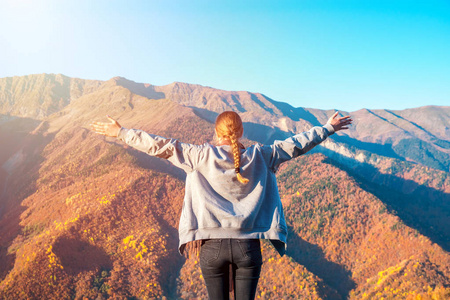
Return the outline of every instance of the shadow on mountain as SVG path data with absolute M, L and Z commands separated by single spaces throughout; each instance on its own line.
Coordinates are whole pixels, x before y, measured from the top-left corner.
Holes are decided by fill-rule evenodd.
M 383 110 L 385 111 L 400 119 L 401 119 L 411 124 L 424 132 L 428 135 L 431 136 L 431 142 L 445 149 L 450 149 L 450 142 L 446 140 L 441 139 L 435 135 L 434 134 L 418 124 L 399 115 L 389 110 Z
M 101 248 L 84 241 L 79 237 L 68 237 L 64 236 L 58 238 L 53 245 L 53 253 L 58 256 L 65 271 L 66 272 L 71 275 L 77 275 L 82 272 L 88 271 L 99 270 L 97 269 L 112 270 L 113 265 L 107 253 Z
M 120 77 L 116 77 L 115 80 L 116 84 L 123 87 L 128 89 L 129 90 L 133 93 L 147 98 L 156 100 L 165 98 L 165 94 L 162 92 L 158 92 L 155 90 L 155 86 L 149 84 L 137 83 L 133 81 L 125 79 L 126 78 Z
M 301 107 L 296 108 L 287 103 L 281 102 L 279 102 L 265 96 L 264 97 L 276 107 L 286 116 L 295 121 L 297 121 L 300 119 L 306 120 L 314 126 L 318 126 L 322 125 L 316 117 L 315 115 Z
M 17 206 L 13 211 L 9 211 L 0 222 L 0 264 L 0 282 L 4 280 L 7 275 L 13 268 L 15 263 L 16 257 L 16 253 L 17 247 L 13 246 L 13 242 L 22 232 L 22 226 L 19 225 L 20 220 L 20 216 L 26 208 Z
M 302 265 L 315 275 L 321 278 L 324 282 L 326 284 L 338 292 L 343 299 L 347 298 L 351 290 L 355 288 L 356 286 L 355 282 L 351 279 L 351 272 L 347 270 L 341 265 L 330 261 L 326 259 L 323 250 L 318 246 L 307 242 L 296 234 L 290 226 L 289 229 L 289 234 L 287 250 L 287 255 L 293 258 L 298 263 Z M 332 295 L 321 295 L 325 298 L 330 298 Z M 322 294 L 326 291 L 321 291 Z
M 366 163 L 362 163 L 355 160 L 353 169 L 348 167 L 331 158 L 327 157 L 324 162 L 328 163 L 344 170 L 357 180 L 361 188 L 371 193 L 385 203 L 390 213 L 397 215 L 402 221 L 406 225 L 416 230 L 421 234 L 429 238 L 433 242 L 439 245 L 446 251 L 450 251 L 450 231 L 447 230 L 450 226 L 450 194 L 419 184 L 415 181 L 403 179 L 393 175 L 382 173 L 373 166 Z M 345 161 L 351 158 L 345 157 Z
M 353 149 L 357 148 L 358 149 L 368 151 L 375 154 L 381 155 L 387 157 L 395 158 L 403 161 L 406 159 L 398 154 L 393 150 L 393 145 L 388 143 L 382 144 L 373 143 L 365 142 L 352 138 L 346 135 L 340 135 L 334 134 L 331 138 L 337 142 L 345 144 L 348 148 Z
M 293 135 L 291 133 L 283 131 L 278 128 L 249 122 L 243 122 L 244 130 L 244 137 L 250 140 L 263 144 L 272 144 L 276 140 L 283 140 Z
M 160 281 L 163 289 L 164 295 L 169 299 L 177 299 L 177 280 L 180 276 L 180 272 L 186 260 L 184 257 L 179 254 L 178 250 L 179 238 L 178 229 L 173 227 L 159 214 L 154 214 L 155 218 L 161 226 L 161 228 L 164 228 L 168 236 L 167 240 L 167 244 L 166 248 L 169 249 L 169 255 L 159 259 L 158 264 L 162 266 L 167 266 L 168 272 L 162 272 Z
M 130 147 L 125 147 L 126 152 L 136 158 L 136 162 L 140 167 L 162 173 L 170 175 L 185 182 L 186 174 L 182 169 L 176 167 L 165 159 L 154 157 L 147 154 L 138 150 L 134 149 Z
M 46 145 L 54 138 L 53 134 L 43 136 L 43 132 L 47 130 L 47 123 L 27 118 L 16 118 L 15 116 L 13 129 L 17 132 L 11 132 L 15 137 L 14 141 L 6 139 L 7 143 L 9 141 L 8 149 L 1 149 L 9 151 L 8 160 L 2 164 L 3 170 L 0 175 L 0 186 L 2 190 L 0 192 L 0 281 L 4 279 L 5 277 L 14 266 L 16 255 L 16 251 L 30 232 L 26 233 L 20 224 L 22 213 L 28 208 L 21 205 L 23 200 L 32 194 L 36 192 L 36 182 L 40 165 L 44 160 L 41 154 Z M 2 130 L 0 138 L 4 141 L 5 122 L 1 128 Z
M 407 158 L 415 162 L 420 162 L 422 165 L 447 172 L 449 168 L 449 163 L 450 155 L 433 147 L 431 143 L 426 142 L 417 138 L 407 138 L 400 140 L 395 146 L 388 141 L 384 144 L 379 144 L 360 141 L 352 138 L 346 135 L 334 135 L 330 138 L 345 145 L 350 149 L 354 150 L 354 151 L 358 149 L 383 156 L 397 159 L 403 161 Z
M 450 167 L 450 155 L 444 151 L 440 151 L 430 143 L 421 140 L 417 138 L 410 138 L 406 139 L 402 139 L 399 143 L 392 148 L 402 156 L 421 163 L 422 164 L 429 167 L 447 172 Z
M 215 121 L 217 117 L 219 114 L 213 111 L 207 109 L 199 108 L 198 108 L 194 106 L 187 106 L 192 109 L 195 114 L 196 115 L 201 118 L 205 120 L 210 123 L 215 124 Z
M 267 107 L 262 101 L 258 99 L 258 98 L 255 94 L 251 93 L 250 94 L 251 100 L 252 100 L 257 104 L 263 109 L 269 113 L 269 114 L 274 115 L 275 115 L 275 113 L 272 108 Z

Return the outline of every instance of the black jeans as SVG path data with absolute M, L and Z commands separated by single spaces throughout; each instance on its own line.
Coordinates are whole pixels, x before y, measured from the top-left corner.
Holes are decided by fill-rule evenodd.
M 234 294 L 236 300 L 250 299 L 254 299 L 262 265 L 262 257 L 260 243 L 259 239 L 211 239 L 205 241 L 201 248 L 200 257 L 200 265 L 203 277 L 205 281 L 208 293 L 209 299 L 214 300 L 225 299 L 229 299 L 230 273 L 230 265 L 233 273 Z

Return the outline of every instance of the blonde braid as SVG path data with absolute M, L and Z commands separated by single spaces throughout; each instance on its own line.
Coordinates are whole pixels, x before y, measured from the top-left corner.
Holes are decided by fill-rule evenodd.
M 236 171 L 238 181 L 246 185 L 249 181 L 248 179 L 243 177 L 240 173 L 240 148 L 238 144 L 238 141 L 236 137 L 235 132 L 232 132 L 229 137 L 230 138 L 234 159 L 235 173 Z

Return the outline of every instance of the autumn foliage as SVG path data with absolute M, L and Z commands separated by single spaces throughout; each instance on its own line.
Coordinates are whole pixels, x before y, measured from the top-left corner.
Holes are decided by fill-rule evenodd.
M 86 122 L 109 110 L 120 118 L 124 125 L 198 144 L 212 141 L 213 124 L 199 117 L 196 111 L 166 99 L 150 100 L 111 83 L 104 83 L 104 90 L 93 90 L 91 98 L 81 96 L 72 107 L 53 114 L 34 131 L 16 140 L 0 130 L 0 137 L 8 138 L 14 150 L 0 156 L 1 162 L 15 155 L 10 173 L 0 172 L 0 181 L 8 185 L 2 192 L 4 200 L 0 222 L 0 299 L 206 299 L 206 291 L 197 258 L 185 259 L 178 252 L 178 223 L 183 203 L 184 189 L 183 173 L 165 161 L 149 157 L 132 149 L 113 139 L 97 136 L 84 127 Z M 448 201 L 450 181 L 447 173 L 396 159 L 380 159 L 370 167 L 348 168 L 322 154 L 315 153 L 302 156 L 283 165 L 277 173 L 280 193 L 289 230 L 287 255 L 280 257 L 267 240 L 262 242 L 263 266 L 256 299 L 450 299 L 450 271 Z M 22 128 L 34 128 L 36 124 L 27 119 Z M 254 142 L 245 140 L 246 146 Z

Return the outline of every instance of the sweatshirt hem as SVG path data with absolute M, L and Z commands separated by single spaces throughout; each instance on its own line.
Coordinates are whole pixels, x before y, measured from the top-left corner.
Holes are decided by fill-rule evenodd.
M 230 238 L 233 239 L 269 239 L 279 254 L 282 256 L 286 253 L 287 233 L 279 228 L 273 228 L 261 227 L 268 230 L 264 231 L 258 230 L 258 228 L 254 228 L 246 230 L 241 228 L 229 228 L 220 227 L 216 228 L 204 228 L 180 232 L 179 253 L 182 254 L 186 243 L 197 240 L 206 239 L 226 239 Z

